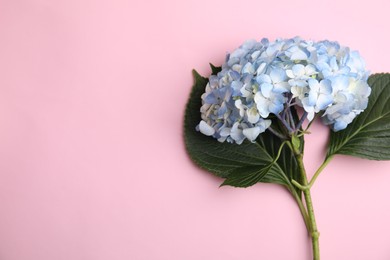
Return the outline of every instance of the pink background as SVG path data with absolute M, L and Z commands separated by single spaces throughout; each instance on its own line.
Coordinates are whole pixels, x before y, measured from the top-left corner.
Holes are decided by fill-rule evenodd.
M 310 244 L 298 209 L 290 195 L 277 185 L 260 184 L 248 189 L 218 188 L 221 181 L 194 166 L 185 153 L 182 137 L 183 112 L 192 84 L 191 68 L 195 68 L 203 75 L 209 75 L 208 61 L 218 65 L 224 60 L 225 53 L 250 38 L 300 36 L 314 40 L 331 39 L 361 51 L 371 72 L 390 71 L 389 0 L 353 1 L 291 1 L 271 0 L 210 1 L 84 0 L 0 0 L 0 260 L 128 260 L 198 260 L 203 259 L 220 260 L 310 260 Z M 320 233 L 321 252 L 323 260 L 390 260 L 390 162 L 378 162 L 339 156 L 334 160 L 320 177 L 312 190 Z M 306 161 L 309 172 L 313 172 L 322 160 L 327 136 L 327 129 L 318 123 L 307 140 Z

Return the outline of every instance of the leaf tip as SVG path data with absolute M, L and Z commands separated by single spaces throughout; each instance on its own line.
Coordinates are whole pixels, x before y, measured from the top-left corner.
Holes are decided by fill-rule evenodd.
M 226 184 L 226 178 L 219 186 L 218 188 L 221 188 L 225 186 L 228 186 L 228 184 Z
M 197 72 L 194 68 L 192 71 L 193 76 L 195 79 L 202 78 L 204 78 L 199 74 L 201 73 Z
M 215 75 L 222 70 L 222 67 L 218 67 L 214 65 L 211 63 L 209 63 L 211 70 L 213 75 Z

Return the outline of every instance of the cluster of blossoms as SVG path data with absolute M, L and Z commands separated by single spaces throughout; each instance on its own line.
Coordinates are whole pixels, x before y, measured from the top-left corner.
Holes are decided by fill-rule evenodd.
M 271 125 L 271 117 L 277 118 L 283 122 L 292 120 L 290 108 L 296 105 L 302 107 L 304 112 L 298 124 L 285 124 L 287 131 L 291 134 L 297 131 L 305 119 L 312 121 L 315 115 L 320 113 L 325 124 L 330 126 L 335 131 L 344 130 L 351 121 L 367 107 L 368 97 L 371 91 L 367 83 L 369 73 L 365 68 L 365 63 L 357 51 L 351 51 L 346 47 L 340 46 L 337 42 L 323 41 L 318 42 L 306 41 L 297 37 L 292 39 L 279 39 L 273 42 L 263 39 L 259 42 L 254 40 L 246 42 L 227 56 L 226 61 L 222 66 L 222 70 L 216 75 L 211 76 L 202 97 L 201 120 L 197 128 L 202 133 L 215 138 L 222 142 L 226 141 L 240 144 L 246 139 L 253 141 Z

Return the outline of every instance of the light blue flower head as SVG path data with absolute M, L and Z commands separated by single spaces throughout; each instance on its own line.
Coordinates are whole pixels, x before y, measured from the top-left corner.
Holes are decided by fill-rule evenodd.
M 259 135 L 271 127 L 271 117 L 276 118 L 284 123 L 289 134 L 297 132 L 301 125 L 286 124 L 289 109 L 295 105 L 302 107 L 304 112 L 300 122 L 307 118 L 310 122 L 316 114 L 322 115 L 323 122 L 328 125 L 335 131 L 344 130 L 351 121 L 367 107 L 368 97 L 371 91 L 367 83 L 369 73 L 365 68 L 365 63 L 357 51 L 351 51 L 346 47 L 340 46 L 337 42 L 323 41 L 318 42 L 306 41 L 297 37 L 290 39 L 278 39 L 273 42 L 263 39 L 259 42 L 254 40 L 247 41 L 227 56 L 220 72 L 216 75 L 210 76 L 205 92 L 202 96 L 201 121 L 197 127 L 200 132 L 208 136 L 212 136 L 222 142 L 226 141 L 241 144 L 245 139 L 254 142 Z

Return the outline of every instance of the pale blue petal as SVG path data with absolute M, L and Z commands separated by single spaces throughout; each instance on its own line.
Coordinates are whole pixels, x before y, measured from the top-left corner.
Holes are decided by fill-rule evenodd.
M 244 49 L 252 49 L 257 43 L 257 41 L 253 39 L 250 39 L 243 43 L 241 47 Z
M 203 120 L 199 123 L 199 131 L 203 134 L 207 136 L 212 136 L 215 132 L 214 128 L 209 125 Z
M 218 100 L 214 93 L 215 92 L 209 92 L 211 93 L 207 93 L 204 97 L 203 95 L 202 98 L 205 103 L 212 104 L 218 104 Z
M 211 88 L 217 88 L 218 86 L 218 84 L 219 80 L 217 76 L 213 75 L 211 75 L 209 79 L 209 83 Z
M 242 130 L 238 128 L 239 124 L 240 123 L 235 123 L 232 128 L 231 130 L 231 134 L 230 135 L 231 137 L 237 144 L 241 144 L 245 138 L 245 137 L 242 132 Z
M 235 81 L 239 80 L 240 79 L 240 75 L 239 72 L 235 71 L 236 70 L 231 70 L 229 73 L 230 77 Z
M 277 93 L 281 93 L 290 92 L 291 88 L 290 84 L 287 82 L 282 82 L 274 84 L 274 87 L 273 91 Z
M 279 114 L 284 108 L 284 106 L 282 102 L 274 102 L 276 103 L 271 103 L 269 106 L 269 111 L 274 114 Z
M 318 92 L 320 91 L 320 86 L 319 82 L 315 79 L 308 79 L 309 88 L 311 91 Z
M 287 80 L 287 76 L 285 70 L 284 70 L 281 68 L 273 68 L 270 72 L 270 76 L 273 83 L 279 83 Z
M 232 57 L 232 54 L 227 62 L 227 66 L 230 67 L 231 67 L 236 64 L 240 62 L 240 57 Z
M 316 92 L 312 91 L 310 91 L 307 98 L 307 103 L 305 103 L 309 106 L 315 106 L 317 102 L 318 96 L 318 94 Z
M 301 64 L 297 64 L 293 66 L 292 69 L 293 72 L 295 76 L 301 77 L 302 76 L 305 74 L 305 67 Z
M 330 66 L 333 71 L 337 71 L 339 67 L 337 63 L 336 57 L 332 57 L 330 60 Z
M 326 79 L 325 79 L 320 82 L 320 92 L 324 94 L 331 94 L 332 92 L 332 85 L 330 80 Z
M 243 83 L 239 81 L 234 81 L 231 83 L 231 87 L 233 91 L 232 95 L 235 96 L 239 96 L 241 92 L 240 91 L 243 86 Z
M 272 83 L 272 81 L 269 75 L 263 74 L 259 75 L 256 78 L 257 83 L 261 84 L 264 83 Z
M 332 95 L 328 95 L 320 94 L 317 100 L 316 107 L 320 110 L 324 110 L 328 105 L 332 104 L 333 100 L 333 99 Z
M 333 130 L 336 132 L 344 129 L 347 127 L 347 123 L 345 121 L 339 120 L 338 122 L 337 120 L 333 126 Z
M 219 109 L 218 110 L 218 116 L 221 117 L 227 112 L 227 109 L 226 102 L 223 102 Z
M 262 74 L 265 70 L 266 69 L 267 63 L 263 62 L 264 63 L 261 63 L 257 69 L 256 74 L 257 72 L 257 76 L 258 75 Z
M 330 67 L 328 63 L 324 61 L 320 61 L 316 63 L 316 66 L 319 71 L 330 70 Z
M 239 59 L 244 56 L 247 52 L 247 50 L 240 48 L 237 49 L 230 54 L 229 59 L 229 60 L 234 59 Z
M 349 78 L 345 76 L 336 76 L 331 79 L 333 89 L 335 89 L 337 91 L 344 90 L 348 88 L 349 84 Z
M 303 51 L 299 49 L 295 51 L 294 51 L 291 56 L 290 58 L 292 61 L 303 60 L 307 60 L 308 58 L 307 54 Z
M 260 90 L 263 96 L 267 98 L 269 98 L 273 88 L 273 85 L 268 83 L 264 83 L 260 85 Z

